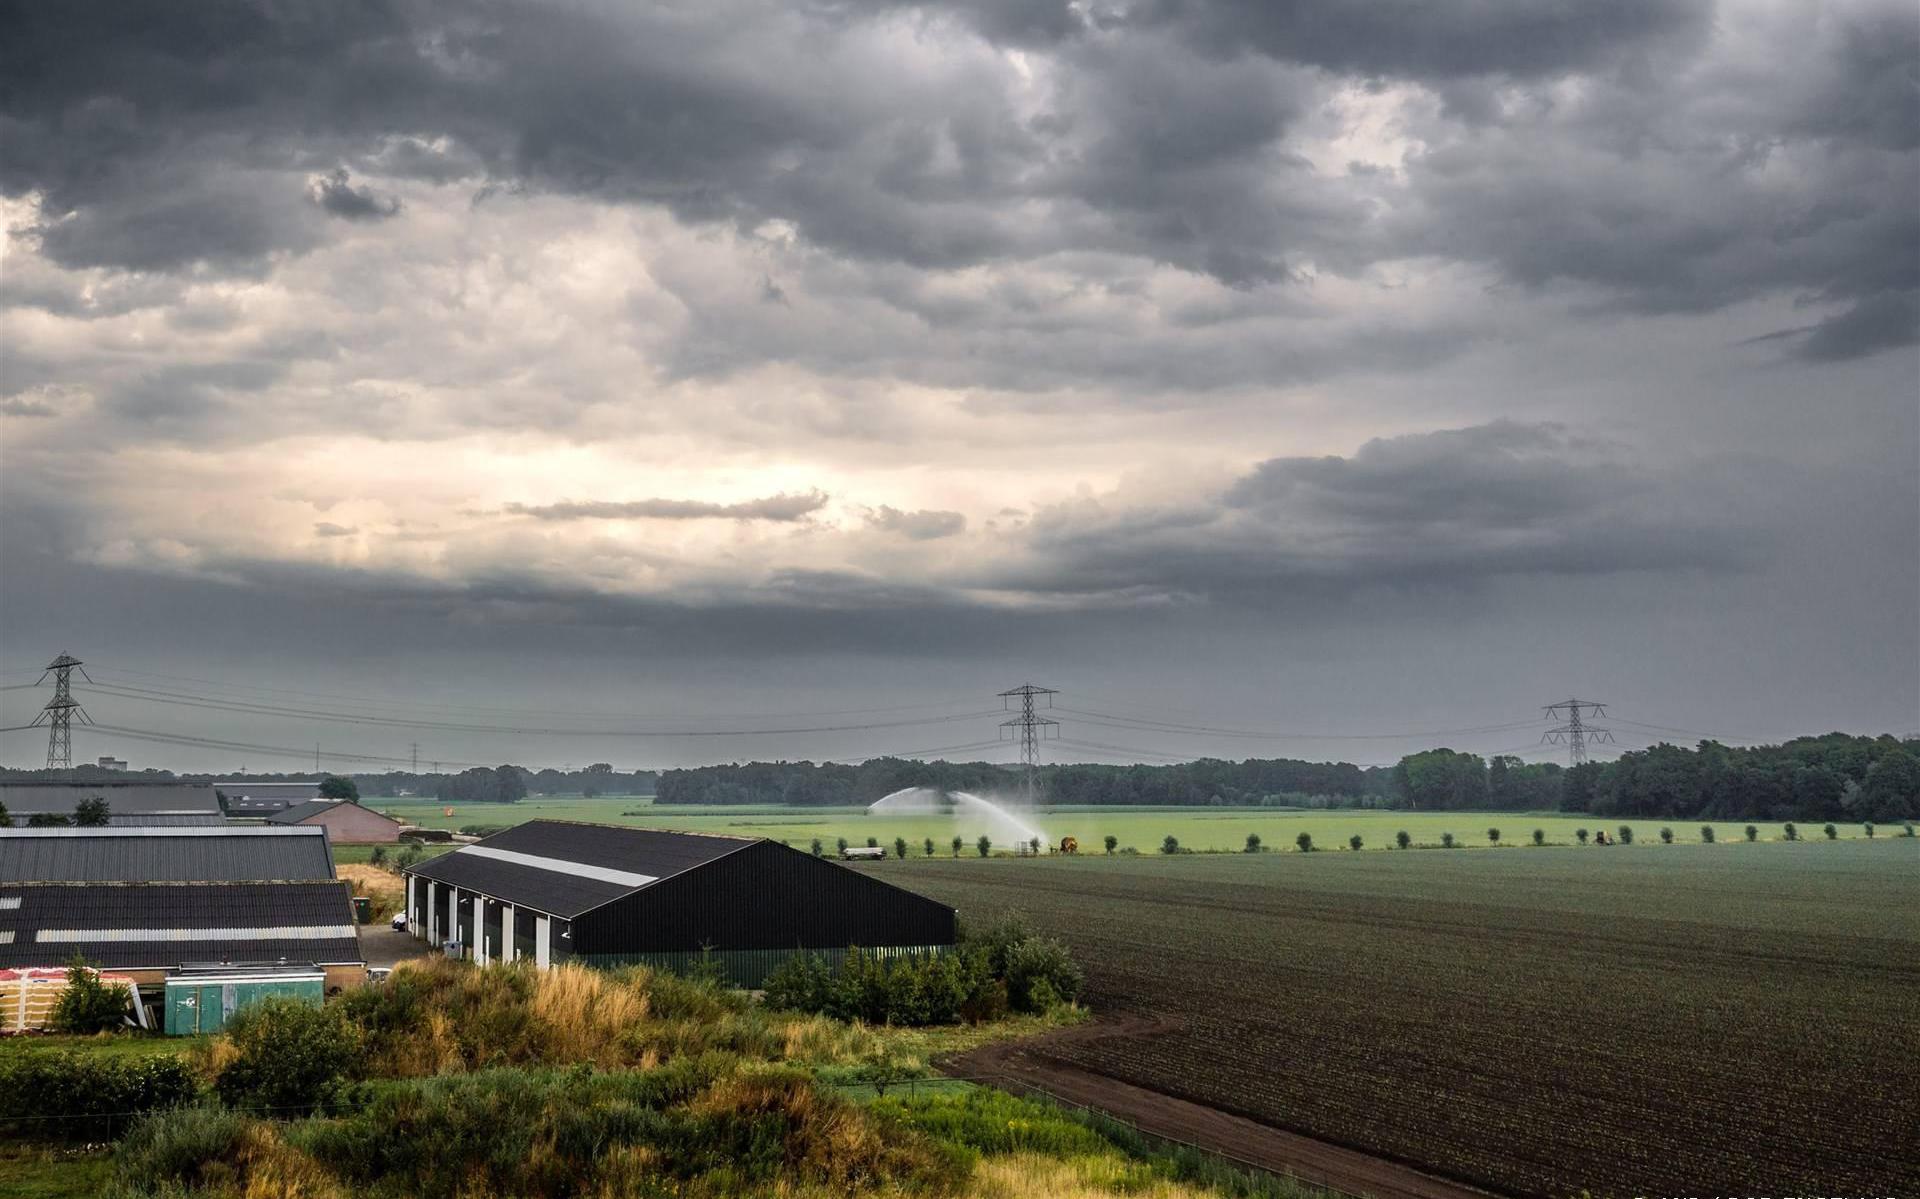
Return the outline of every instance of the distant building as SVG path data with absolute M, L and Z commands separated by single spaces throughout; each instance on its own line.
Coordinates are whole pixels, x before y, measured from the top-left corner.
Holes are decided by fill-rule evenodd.
M 269 816 L 297 804 L 320 798 L 320 780 L 309 782 L 259 781 L 224 782 L 213 784 L 225 800 L 228 814 L 234 816 L 259 817 Z
M 115 758 L 109 755 L 103 755 L 97 759 L 97 765 L 103 769 L 115 771 L 125 771 L 130 768 L 127 760 Z
M 0 828 L 0 881 L 116 882 L 193 881 L 333 880 L 337 875 L 325 829 L 315 827 L 231 826 L 216 827 Z
M 0 782 L 0 800 L 17 826 L 38 814 L 72 817 L 80 801 L 98 797 L 108 804 L 110 824 L 115 827 L 206 826 L 226 824 L 214 788 L 206 784 L 126 782 L 35 782 Z
M 402 826 L 400 822 L 354 802 L 335 800 L 312 800 L 289 807 L 266 817 L 268 824 L 325 827 L 333 843 L 344 844 L 392 843 L 398 841 Z
M 858 871 L 766 839 L 672 832 L 536 819 L 406 869 L 409 929 L 437 946 L 450 942 L 481 963 L 528 958 L 542 968 L 571 959 L 595 966 L 640 963 L 674 970 L 711 960 L 738 986 L 758 986 L 770 970 L 801 949 L 835 955 L 854 945 L 882 952 L 939 952 L 957 939 L 955 909 Z

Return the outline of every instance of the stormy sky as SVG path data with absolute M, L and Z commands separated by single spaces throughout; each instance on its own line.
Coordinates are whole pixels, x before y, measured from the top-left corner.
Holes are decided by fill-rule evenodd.
M 186 768 L 298 769 L 317 740 L 336 769 L 398 759 L 659 766 L 763 757 L 841 758 L 993 742 L 995 692 L 1028 680 L 1062 689 L 1064 760 L 1296 755 L 1375 763 L 1438 742 L 1486 752 L 1532 746 L 1539 706 L 1574 694 L 1611 701 L 1622 742 L 1920 730 L 1920 15 L 1910 2 L 1143 0 L 702 0 L 685 3 L 98 4 L 0 5 L 0 724 L 32 719 L 38 665 L 69 650 L 97 677 L 76 755 Z M 38 765 L 45 736 L 9 732 L 0 762 Z

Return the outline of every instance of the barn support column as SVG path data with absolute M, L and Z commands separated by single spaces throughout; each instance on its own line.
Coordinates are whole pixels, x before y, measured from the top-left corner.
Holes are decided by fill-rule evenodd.
M 544 915 L 537 915 L 535 925 L 535 959 L 537 967 L 544 970 L 551 965 L 551 919 Z
M 425 901 L 424 932 L 430 947 L 438 948 L 442 939 L 439 934 L 438 921 L 438 884 L 429 879 L 421 879 L 425 892 Z
M 487 964 L 484 917 L 485 913 L 485 897 L 477 894 L 473 897 L 473 960 L 478 964 L 483 965 Z
M 511 904 L 503 904 L 501 962 L 511 964 L 516 958 L 517 949 L 516 942 L 516 907 Z

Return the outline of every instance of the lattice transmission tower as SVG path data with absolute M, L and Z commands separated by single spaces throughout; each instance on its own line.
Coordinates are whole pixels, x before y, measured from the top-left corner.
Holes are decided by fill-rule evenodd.
M 1015 698 L 1020 701 L 1019 714 L 1001 723 L 1002 738 L 1012 737 L 1020 741 L 1023 772 L 1024 799 L 1031 805 L 1038 797 L 1037 772 L 1039 761 L 1039 743 L 1046 738 L 1058 736 L 1060 721 L 1036 714 L 1040 700 L 1050 709 L 1056 690 L 1028 683 L 999 693 L 1007 710 L 1012 710 Z
M 46 667 L 37 684 L 44 684 L 50 674 L 55 681 L 55 693 L 32 723 L 36 725 L 46 720 L 49 730 L 47 769 L 71 769 L 71 724 L 76 712 L 84 725 L 92 723 L 83 706 L 71 696 L 71 675 L 77 668 L 88 683 L 92 681 L 83 669 L 81 660 L 63 652 Z
M 1570 765 L 1577 766 L 1586 762 L 1588 744 L 1615 743 L 1611 731 L 1586 723 L 1587 717 L 1602 717 L 1606 716 L 1604 703 L 1570 699 L 1543 706 L 1547 719 L 1560 722 L 1542 736 L 1542 744 L 1566 744 L 1569 748 Z

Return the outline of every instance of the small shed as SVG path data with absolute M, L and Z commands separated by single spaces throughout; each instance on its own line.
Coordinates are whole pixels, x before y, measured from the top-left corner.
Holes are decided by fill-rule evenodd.
M 325 1002 L 326 972 L 314 963 L 186 965 L 169 973 L 164 983 L 165 1032 L 169 1035 L 193 1035 L 219 1032 L 237 1011 L 268 998 L 291 998 L 318 1008 Z

